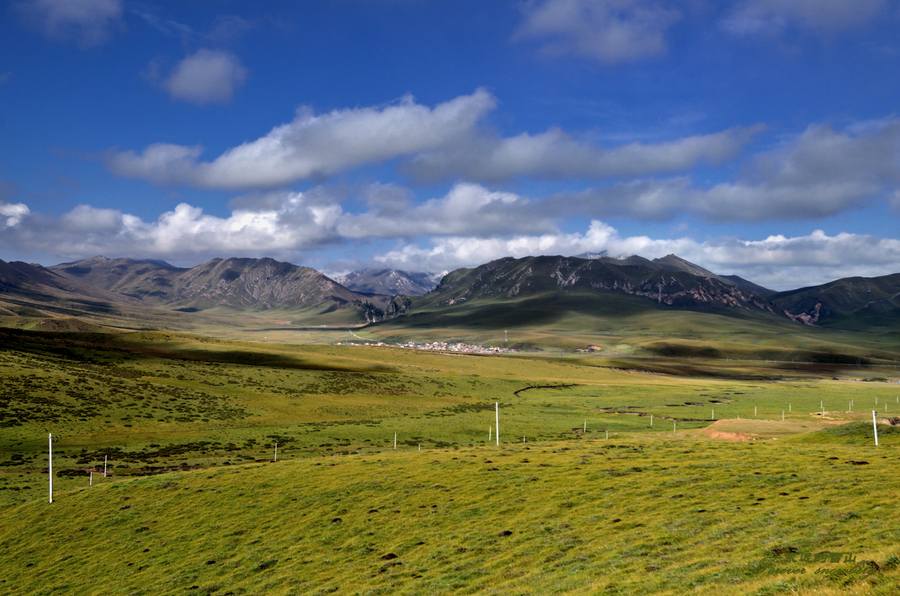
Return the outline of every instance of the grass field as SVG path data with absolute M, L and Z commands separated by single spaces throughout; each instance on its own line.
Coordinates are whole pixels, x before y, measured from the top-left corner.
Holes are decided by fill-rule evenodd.
M 900 433 L 887 419 L 900 416 L 900 370 L 890 358 L 894 344 L 837 333 L 783 337 L 780 346 L 766 329 L 741 341 L 742 329 L 665 339 L 661 334 L 583 338 L 605 346 L 600 356 L 543 350 L 506 356 L 443 354 L 386 347 L 329 345 L 346 331 L 274 329 L 297 339 L 250 342 L 167 332 L 59 333 L 0 328 L 0 594 L 311 594 L 327 592 L 369 594 L 498 593 L 699 594 L 893 594 L 899 586 L 895 465 Z M 792 548 L 804 554 L 839 552 L 876 562 L 880 570 L 836 562 L 804 565 L 805 573 L 778 573 L 760 567 L 765 556 L 780 552 L 779 569 Z M 734 359 L 728 346 L 761 345 L 791 358 Z M 56 503 L 47 504 L 48 433 L 53 432 Z M 502 446 L 494 445 L 495 404 L 499 404 Z M 878 412 L 880 447 L 873 447 L 872 411 Z M 375 340 L 385 337 L 377 326 L 354 333 Z M 574 330 L 562 340 L 583 345 Z M 829 351 L 845 359 L 812 357 Z M 111 475 L 102 477 L 104 456 Z M 738 355 L 762 354 L 758 347 Z
M 580 441 L 373 454 L 249 464 L 145 478 L 101 480 L 95 486 L 61 491 L 52 505 L 36 500 L 6 509 L 0 527 L 0 591 L 11 594 L 375 594 L 757 594 L 895 594 L 900 583 L 895 448 L 738 443 L 662 437 L 641 439 Z

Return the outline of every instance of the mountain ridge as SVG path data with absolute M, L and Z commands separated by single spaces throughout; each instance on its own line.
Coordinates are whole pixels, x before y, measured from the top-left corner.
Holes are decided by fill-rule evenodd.
M 693 309 L 727 309 L 736 307 L 763 311 L 778 316 L 790 316 L 776 305 L 754 293 L 722 280 L 716 275 L 681 259 L 647 266 L 637 259 L 584 259 L 562 256 L 541 256 L 516 259 L 509 257 L 496 260 L 473 269 L 459 269 L 445 276 L 440 285 L 425 297 L 437 307 L 447 307 L 481 297 L 501 297 L 512 298 L 524 292 L 544 292 L 578 288 L 598 292 L 610 292 L 642 297 L 656 302 L 659 306 Z M 691 271 L 701 271 L 710 275 L 699 276 Z
M 857 277 L 843 278 L 817 286 L 813 286 L 777 293 L 772 296 L 772 300 L 791 312 L 800 319 L 809 324 L 822 325 L 852 325 L 853 321 L 868 320 L 878 323 L 879 318 L 884 324 L 900 318 L 900 273 L 871 278 Z
M 452 314 L 461 303 L 492 303 L 491 308 L 517 308 L 526 303 L 532 312 L 561 307 L 554 296 L 571 295 L 566 307 L 590 313 L 598 308 L 611 315 L 615 303 L 626 310 L 656 308 L 740 315 L 753 312 L 812 325 L 891 326 L 900 314 L 900 273 L 873 278 L 854 277 L 777 293 L 736 276 L 719 275 L 674 255 L 651 260 L 635 255 L 621 259 L 599 254 L 588 259 L 560 255 L 497 259 L 474 268 L 461 268 L 446 274 L 430 292 L 419 295 L 408 292 L 358 292 L 314 269 L 265 258 L 217 258 L 191 268 L 177 267 L 162 260 L 96 257 L 47 267 L 19 262 L 0 262 L 0 315 L 11 316 L 31 307 L 39 309 L 30 316 L 68 316 L 146 306 L 189 312 L 221 308 L 246 312 L 297 311 L 311 317 L 351 307 L 360 321 L 373 322 L 424 312 Z M 385 269 L 352 276 L 362 283 L 380 281 L 386 289 L 389 282 L 427 283 L 428 275 Z M 615 296 L 628 297 L 625 303 Z
M 148 304 L 178 309 L 199 310 L 221 307 L 251 310 L 269 310 L 277 308 L 314 308 L 326 312 L 360 300 L 365 297 L 344 287 L 315 269 L 277 261 L 271 258 L 217 258 L 191 268 L 174 267 L 163 261 L 141 261 L 130 259 L 109 259 L 105 257 L 96 257 L 80 261 L 53 266 L 48 269 L 65 278 L 87 282 Z
M 442 277 L 449 272 L 437 273 L 413 272 L 390 269 L 365 269 L 351 272 L 334 278 L 337 282 L 354 291 L 362 293 L 392 295 L 402 294 L 412 296 L 425 295 L 436 287 Z

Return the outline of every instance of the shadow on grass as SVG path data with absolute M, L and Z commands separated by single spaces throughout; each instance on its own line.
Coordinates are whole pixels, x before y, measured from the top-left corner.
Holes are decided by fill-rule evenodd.
M 184 349 L 156 344 L 123 342 L 118 335 L 102 333 L 81 333 L 47 332 L 12 329 L 0 329 L 0 350 L 17 351 L 36 355 L 49 356 L 80 363 L 104 364 L 125 359 L 159 358 L 169 360 L 243 365 L 270 368 L 365 373 L 397 373 L 397 369 L 382 365 L 364 367 L 340 365 L 323 360 L 305 359 L 292 355 L 246 350 L 201 350 L 188 348 Z
M 152 356 L 174 360 L 178 360 L 224 364 L 235 364 L 259 367 L 304 370 L 313 370 L 335 372 L 375 373 L 397 373 L 397 370 L 386 366 L 364 367 L 354 367 L 318 361 L 307 360 L 292 356 L 280 354 L 239 350 L 215 351 L 193 350 L 168 350 L 156 348 L 138 350 L 141 355 Z

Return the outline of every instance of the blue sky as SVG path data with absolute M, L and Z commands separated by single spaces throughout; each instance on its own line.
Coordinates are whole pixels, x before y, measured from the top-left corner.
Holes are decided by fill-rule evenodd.
M 853 275 L 872 276 L 900 272 L 900 120 L 896 112 L 900 90 L 900 0 L 496 0 L 306 0 L 299 2 L 72 0 L 13 0 L 0 7 L 0 258 L 50 264 L 94 256 L 155 258 L 190 267 L 214 257 L 269 256 L 335 273 L 368 266 L 433 272 L 474 266 L 499 257 L 593 252 L 654 258 L 673 253 L 723 274 L 736 273 L 770 288 L 787 289 Z

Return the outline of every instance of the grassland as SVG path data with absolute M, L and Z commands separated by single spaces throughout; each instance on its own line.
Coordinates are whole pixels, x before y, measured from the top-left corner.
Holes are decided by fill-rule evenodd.
M 499 593 L 698 594 L 893 594 L 900 583 L 895 474 L 900 434 L 886 421 L 900 415 L 900 371 L 892 360 L 893 344 L 866 337 L 804 330 L 789 335 L 739 322 L 718 332 L 686 317 L 680 338 L 659 329 L 625 335 L 621 326 L 602 336 L 571 327 L 561 334 L 562 356 L 546 341 L 544 350 L 503 357 L 430 353 L 386 347 L 330 345 L 347 334 L 331 329 L 245 330 L 247 337 L 228 339 L 165 332 L 61 333 L 0 328 L 0 594 L 311 594 L 328 592 L 370 594 Z M 878 564 L 866 578 L 849 564 L 807 564 L 803 574 L 761 569 L 764 555 L 841 551 Z M 61 437 L 54 447 L 56 503 L 46 504 L 47 432 Z M 501 447 L 488 440 L 496 402 L 500 409 Z M 360 337 L 382 339 L 398 330 L 382 326 L 354 331 Z M 601 355 L 572 354 L 571 345 L 602 344 Z M 880 447 L 872 446 L 872 410 L 878 411 Z M 549 327 L 531 331 L 537 345 L 555 331 Z M 782 358 L 737 360 L 730 355 L 768 355 Z M 242 341 L 258 334 L 273 333 L 272 341 Z M 105 456 L 111 475 L 101 477 Z
M 895 450 L 841 445 L 817 446 L 711 442 L 697 438 L 585 441 L 578 442 L 402 452 L 254 464 L 141 478 L 110 480 L 59 493 L 53 505 L 35 500 L 5 510 L 0 528 L 0 591 L 11 594 L 346 594 L 757 594 L 894 594 L 900 584 Z

